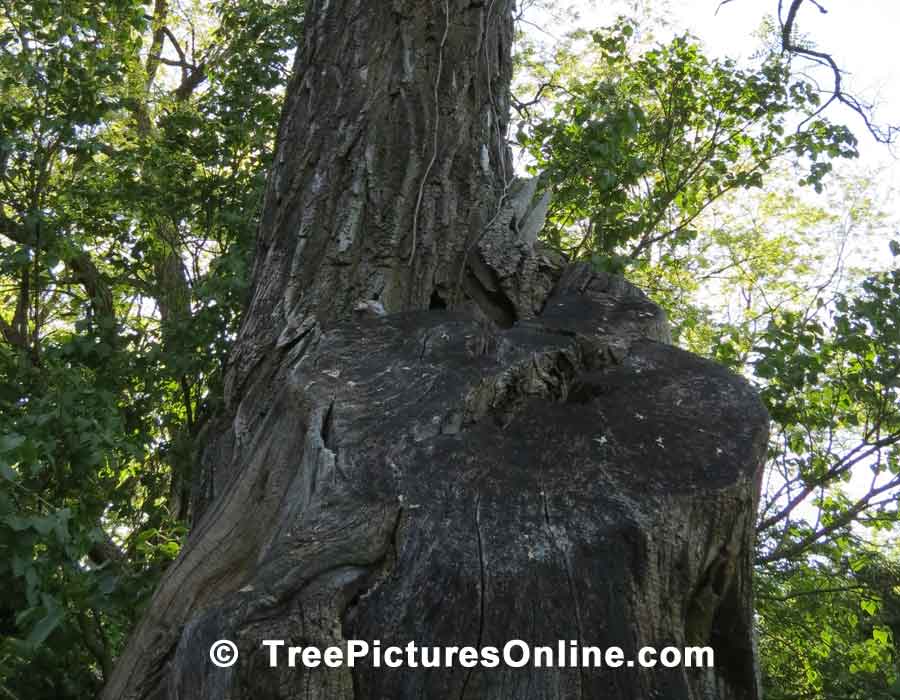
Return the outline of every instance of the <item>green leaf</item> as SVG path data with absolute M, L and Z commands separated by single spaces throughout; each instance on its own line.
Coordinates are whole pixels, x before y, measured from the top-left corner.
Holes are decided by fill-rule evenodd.
M 47 614 L 36 623 L 29 633 L 26 641 L 34 647 L 40 646 L 59 625 L 64 617 L 64 610 L 55 603 L 47 612 Z
M 0 460 L 0 476 L 5 479 L 12 482 L 16 482 L 19 477 L 18 473 L 11 467 L 6 463 Z
M 0 454 L 5 454 L 13 451 L 23 444 L 26 440 L 26 436 L 16 433 L 8 433 L 0 436 Z

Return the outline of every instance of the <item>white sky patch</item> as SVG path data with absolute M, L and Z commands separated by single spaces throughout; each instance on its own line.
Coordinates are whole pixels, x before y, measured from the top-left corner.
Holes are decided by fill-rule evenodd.
M 880 124 L 894 123 L 900 125 L 900 63 L 896 59 L 896 43 L 900 30 L 900 2 L 880 0 L 822 0 L 821 4 L 828 12 L 822 15 L 811 2 L 803 4 L 796 23 L 803 34 L 815 43 L 817 49 L 831 54 L 845 72 L 844 81 L 846 90 L 863 101 L 876 106 L 876 121 Z M 772 16 L 777 12 L 777 0 L 731 0 L 722 5 L 720 0 L 657 0 L 646 3 L 653 11 L 663 14 L 670 30 L 654 29 L 658 40 L 664 41 L 686 30 L 700 38 L 710 55 L 745 60 L 751 58 L 762 46 L 758 31 L 767 15 Z M 524 17 L 534 24 L 529 31 L 544 31 L 559 37 L 573 27 L 597 28 L 611 24 L 618 15 L 640 14 L 645 3 L 633 0 L 580 0 L 572 3 L 580 18 L 568 27 L 550 19 L 539 9 L 527 10 Z M 868 134 L 862 121 L 846 108 L 836 107 L 831 119 L 846 121 L 858 138 L 863 159 L 892 163 L 891 174 L 897 179 L 900 169 L 883 145 L 879 144 Z M 824 88 L 832 83 L 827 71 L 818 69 L 810 73 Z

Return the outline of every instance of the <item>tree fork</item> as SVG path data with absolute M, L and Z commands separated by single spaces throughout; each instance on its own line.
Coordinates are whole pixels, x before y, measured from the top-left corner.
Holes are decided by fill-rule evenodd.
M 512 45 L 512 2 L 375 2 L 315 0 L 308 8 L 305 33 L 288 93 L 259 233 L 251 301 L 227 372 L 225 412 L 211 428 L 195 491 L 195 523 L 188 542 L 165 575 L 103 694 L 107 700 L 233 698 L 616 698 L 757 699 L 749 583 L 752 530 L 768 424 L 765 413 L 746 381 L 670 346 L 665 314 L 629 283 L 580 265 L 568 266 L 534 242 L 548 204 L 536 181 L 514 180 L 505 141 Z M 270 668 L 262 639 L 282 639 L 287 645 L 341 646 L 351 639 L 432 646 L 500 646 L 516 638 L 544 646 L 575 638 L 583 645 L 621 646 L 632 659 L 640 646 L 711 645 L 717 667 L 707 669 L 373 668 L 370 659 L 352 668 Z M 207 659 L 211 643 L 231 638 L 241 650 L 238 665 L 221 670 Z

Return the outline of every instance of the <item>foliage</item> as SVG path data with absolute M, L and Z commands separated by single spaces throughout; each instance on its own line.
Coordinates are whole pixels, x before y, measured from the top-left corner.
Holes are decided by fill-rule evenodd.
M 874 538 L 897 527 L 900 463 L 900 398 L 897 394 L 900 329 L 900 268 L 866 278 L 853 293 L 837 295 L 833 302 L 804 315 L 790 310 L 772 314 L 768 327 L 754 348 L 756 375 L 763 381 L 762 394 L 772 417 L 774 432 L 770 453 L 769 475 L 761 509 L 757 578 L 762 651 L 770 697 L 900 698 L 897 670 L 900 578 L 896 560 L 881 556 L 861 537 L 868 532 Z
M 534 160 L 533 168 L 548 173 L 554 195 L 547 238 L 554 246 L 573 248 L 575 255 L 594 254 L 605 266 L 620 269 L 626 263 L 648 253 L 653 245 L 671 239 L 684 244 L 697 236 L 696 218 L 713 202 L 732 190 L 762 187 L 763 177 L 777 159 L 788 154 L 809 161 L 803 182 L 819 190 L 832 158 L 856 156 L 855 140 L 847 128 L 816 116 L 796 131 L 790 127 L 794 115 L 815 109 L 819 97 L 813 84 L 792 77 L 790 66 L 780 56 L 771 55 L 754 70 L 739 68 L 733 61 L 709 59 L 690 36 L 682 36 L 634 55 L 635 26 L 623 19 L 613 27 L 590 35 L 598 59 L 586 69 L 577 64 L 554 75 L 536 71 L 542 87 L 561 94 L 549 115 L 534 116 L 520 127 L 519 140 Z
M 153 17 L 135 0 L 49 1 L 5 4 L 0 20 L 0 375 L 0 581 L 6 593 L 0 606 L 0 690 L 12 698 L 82 698 L 94 695 L 163 569 L 178 553 L 190 510 L 188 494 L 196 441 L 220 392 L 221 368 L 243 304 L 254 229 L 277 123 L 289 52 L 300 32 L 298 1 L 218 0 L 210 6 L 182 9 L 157 2 Z
M 897 494 L 900 483 L 900 335 L 900 269 L 894 269 L 865 279 L 854 294 L 838 294 L 827 317 L 786 311 L 773 315 L 766 333 L 756 348 L 755 374 L 765 382 L 761 393 L 777 428 L 777 467 L 782 483 L 763 505 L 760 530 L 765 550 L 760 559 L 763 563 L 796 556 L 815 549 L 823 541 L 840 544 L 854 525 L 878 529 L 888 528 L 898 521 Z M 850 497 L 842 489 L 856 466 L 867 468 L 871 478 L 864 493 Z M 797 505 L 815 493 L 816 522 L 792 517 Z
M 757 577 L 762 670 L 767 699 L 780 700 L 799 698 L 845 698 L 853 700 L 892 700 L 900 696 L 900 680 L 896 665 L 900 627 L 900 571 L 897 564 L 870 549 L 853 558 L 825 559 L 811 563 L 794 563 Z

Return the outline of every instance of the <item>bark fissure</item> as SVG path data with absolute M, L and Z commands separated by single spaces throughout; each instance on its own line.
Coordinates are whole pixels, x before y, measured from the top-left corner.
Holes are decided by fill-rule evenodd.
M 478 558 L 479 577 L 478 590 L 478 622 L 475 649 L 481 649 L 483 645 L 485 618 L 486 594 L 486 570 L 483 537 L 481 527 L 481 496 L 477 493 L 474 505 L 474 528 L 476 539 Z M 465 700 L 467 688 L 474 672 L 474 667 L 466 673 L 459 696 L 459 700 Z
M 413 215 L 412 238 L 408 265 L 412 266 L 416 256 L 416 247 L 419 219 L 419 214 L 428 178 L 437 160 L 439 143 L 440 127 L 440 95 L 439 90 L 443 67 L 444 50 L 450 29 L 450 17 L 449 0 L 444 0 L 444 29 L 437 52 L 437 68 L 435 73 L 433 93 L 434 99 L 433 131 L 432 135 L 433 144 L 431 157 L 420 182 Z

